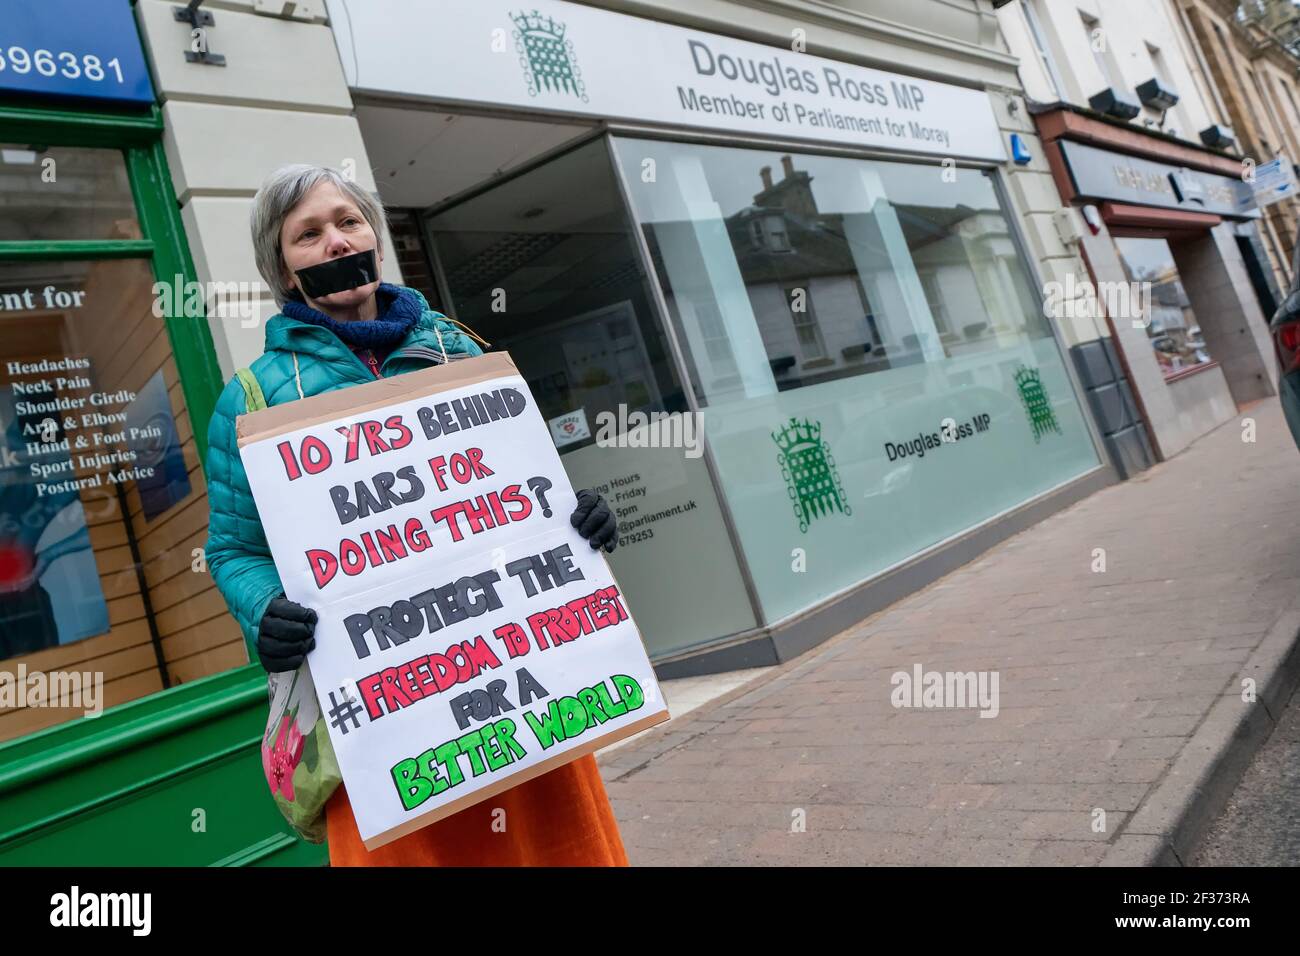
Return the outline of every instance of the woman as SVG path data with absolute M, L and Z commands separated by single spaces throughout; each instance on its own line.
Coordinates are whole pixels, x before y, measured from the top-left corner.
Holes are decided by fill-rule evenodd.
M 294 164 L 274 172 L 254 197 L 251 224 L 256 263 L 283 310 L 267 322 L 265 353 L 250 366 L 270 406 L 482 353 L 447 317 L 430 309 L 418 291 L 379 282 L 385 217 L 381 206 L 366 192 L 333 169 Z M 592 755 L 588 755 L 371 852 L 364 850 L 345 789 L 341 785 L 326 806 L 331 865 L 627 865 L 613 813 Z M 237 450 L 234 418 L 246 411 L 245 390 L 234 377 L 221 394 L 209 428 L 208 490 L 211 507 L 207 561 L 215 582 L 267 671 L 295 670 L 314 645 L 315 612 L 285 599 Z M 616 521 L 602 497 L 583 489 L 570 521 L 593 547 L 612 551 L 617 543 Z

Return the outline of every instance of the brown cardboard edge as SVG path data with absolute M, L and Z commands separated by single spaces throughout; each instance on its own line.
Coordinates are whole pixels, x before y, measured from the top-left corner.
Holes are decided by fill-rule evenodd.
M 372 851 L 471 806 L 611 744 L 670 719 L 665 701 L 663 709 L 548 759 L 472 793 L 466 795 L 420 817 L 403 823 L 363 842 L 367 851 Z
M 507 352 L 494 352 L 373 381 L 277 405 L 236 417 L 237 446 L 241 447 L 282 433 L 325 423 L 347 415 L 356 415 L 423 394 L 432 394 L 507 375 L 519 375 L 518 369 Z

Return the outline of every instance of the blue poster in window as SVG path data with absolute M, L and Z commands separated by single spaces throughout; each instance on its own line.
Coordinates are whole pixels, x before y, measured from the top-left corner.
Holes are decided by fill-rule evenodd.
M 0 660 L 102 634 L 109 630 L 108 613 L 80 495 L 71 479 L 73 472 L 66 439 L 57 417 L 41 413 L 21 413 L 9 387 L 0 392 Z
M 154 103 L 154 95 L 135 21 L 129 0 L 2 0 L 0 9 L 0 91 L 144 104 Z
M 150 521 L 184 499 L 192 490 L 163 374 L 160 369 L 146 384 L 127 407 L 126 425 L 131 448 L 136 454 L 134 466 L 150 473 L 136 480 L 146 522 Z

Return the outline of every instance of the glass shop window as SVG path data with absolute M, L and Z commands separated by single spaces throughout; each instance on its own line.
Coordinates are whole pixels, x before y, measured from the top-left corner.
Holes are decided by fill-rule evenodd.
M 126 240 L 142 238 L 123 154 L 118 150 L 74 147 L 47 147 L 0 143 L 0 241 L 57 240 Z
M 1169 243 L 1163 238 L 1117 237 L 1114 241 L 1129 283 L 1140 283 L 1143 291 L 1140 299 L 1146 306 L 1146 330 L 1162 372 L 1167 377 L 1189 368 L 1210 363 L 1212 359 L 1200 327 L 1180 278 Z
M 767 621 L 778 621 L 912 557 L 919 551 L 1097 466 L 1097 456 L 1058 346 L 1020 253 L 991 172 L 960 168 L 954 181 L 935 165 L 614 137 L 615 148 L 671 320 L 676 326 L 719 476 Z M 754 237 L 783 235 L 779 249 Z M 803 553 L 809 573 L 791 573 Z
M 85 675 L 98 689 L 85 688 L 83 711 L 43 705 L 0 709 L 0 739 L 6 739 L 248 662 L 244 643 L 203 563 L 208 507 L 191 425 L 163 321 L 154 311 L 154 277 L 147 259 L 0 261 L 0 665 L 4 670 Z M 110 197 L 117 174 L 97 176 L 71 162 L 59 187 L 78 192 L 77 182 L 97 183 L 106 190 L 79 213 L 71 202 L 42 217 L 33 210 L 5 222 L 4 230 L 44 236 L 137 235 L 134 213 Z
M 660 656 L 753 627 L 754 617 L 702 453 L 702 430 L 695 429 L 666 331 L 658 317 L 604 140 L 594 140 L 428 218 L 426 228 L 443 275 L 450 310 L 497 349 L 507 351 L 530 386 L 574 487 L 594 487 L 607 497 L 620 520 L 620 545 L 609 558 L 652 656 Z M 702 302 L 694 316 L 719 375 L 738 374 L 729 348 L 727 323 L 712 303 Z M 762 230 L 744 233 L 744 241 L 772 242 Z

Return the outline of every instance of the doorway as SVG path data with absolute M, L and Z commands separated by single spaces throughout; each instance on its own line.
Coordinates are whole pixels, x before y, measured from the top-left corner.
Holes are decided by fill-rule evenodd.
M 673 345 L 656 304 L 655 291 L 616 175 L 607 139 L 600 135 L 558 151 L 538 164 L 420 213 L 421 231 L 445 310 L 490 343 L 490 351 L 507 351 L 529 386 L 574 488 L 594 488 L 606 497 L 619 520 L 620 543 L 609 559 L 652 658 L 659 661 L 754 630 L 757 622 L 709 468 L 703 456 L 650 439 L 647 421 L 689 417 L 691 410 Z

